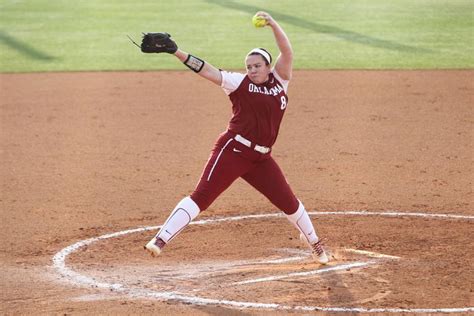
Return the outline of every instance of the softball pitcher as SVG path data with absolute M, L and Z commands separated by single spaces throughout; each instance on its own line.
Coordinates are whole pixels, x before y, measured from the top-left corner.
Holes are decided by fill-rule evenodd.
M 285 213 L 288 219 L 300 232 L 300 236 L 312 250 L 313 256 L 320 264 L 327 264 L 328 258 L 304 206 L 294 195 L 281 170 L 271 155 L 272 147 L 278 135 L 280 124 L 288 104 L 287 90 L 292 74 L 292 66 L 293 54 L 291 45 L 287 36 L 279 24 L 267 12 L 259 12 L 255 15 L 265 19 L 265 25 L 271 28 L 280 53 L 273 67 L 271 54 L 263 48 L 254 48 L 245 57 L 246 74 L 223 71 L 197 57 L 180 50 L 167 33 L 145 33 L 140 47 L 144 53 L 159 53 L 164 52 L 173 54 L 189 68 L 202 77 L 221 87 L 231 101 L 233 115 L 226 130 L 217 140 L 197 186 L 192 194 L 179 202 L 157 234 L 145 247 L 153 256 L 159 255 L 167 244 L 176 236 L 238 178 L 242 178 L 271 201 L 274 205 Z

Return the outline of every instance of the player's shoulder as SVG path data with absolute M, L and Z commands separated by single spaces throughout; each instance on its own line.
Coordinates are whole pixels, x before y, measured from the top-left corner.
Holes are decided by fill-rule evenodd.
M 223 79 L 236 80 L 243 80 L 246 76 L 247 75 L 239 72 L 228 71 L 224 70 L 220 70 L 220 71 L 222 75 Z
M 237 89 L 242 83 L 247 76 L 247 75 L 242 73 L 229 71 L 221 70 L 220 70 L 222 77 L 222 82 L 221 86 L 227 95 L 228 95 Z
M 279 83 L 283 86 L 283 87 L 286 94 L 288 90 L 289 80 L 286 80 L 281 77 L 276 70 L 275 67 L 273 67 L 271 73 L 273 76 L 277 81 Z

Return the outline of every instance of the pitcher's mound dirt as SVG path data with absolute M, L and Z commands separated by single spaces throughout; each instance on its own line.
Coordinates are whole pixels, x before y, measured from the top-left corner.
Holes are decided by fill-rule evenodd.
M 214 306 L 201 307 L 173 302 L 134 299 L 95 289 L 74 286 L 58 278 L 52 266 L 52 256 L 64 247 L 84 239 L 136 227 L 161 224 L 178 201 L 191 192 L 199 177 L 213 143 L 230 118 L 230 103 L 221 89 L 189 72 L 1 74 L 1 231 L 1 314 L 35 313 L 122 314 L 220 314 L 233 311 Z M 472 185 L 472 151 L 474 71 L 297 71 L 290 85 L 289 104 L 273 154 L 283 169 L 293 189 L 309 210 L 354 210 L 444 213 L 474 215 Z M 298 243 L 296 231 L 282 218 L 242 221 L 190 227 L 167 247 L 163 257 L 154 260 L 141 249 L 154 232 L 132 234 L 94 244 L 71 255 L 66 264 L 86 274 L 150 289 L 177 289 L 211 298 L 293 305 L 416 308 L 464 307 L 473 305 L 472 270 L 472 221 L 411 218 L 314 216 L 318 231 L 338 258 L 333 264 L 365 259 L 344 254 L 344 249 L 351 248 L 398 256 L 401 260 L 388 260 L 371 267 L 237 287 L 226 285 L 249 278 L 317 269 L 317 264 L 303 260 L 276 265 L 246 266 L 244 262 L 302 254 L 307 250 Z M 277 212 L 270 203 L 242 181 L 237 181 L 200 218 Z M 238 262 L 231 272 L 203 279 L 182 277 L 185 273 L 215 269 Z M 179 280 L 163 282 L 163 270 L 176 267 Z M 245 310 L 249 314 L 259 314 L 265 311 Z

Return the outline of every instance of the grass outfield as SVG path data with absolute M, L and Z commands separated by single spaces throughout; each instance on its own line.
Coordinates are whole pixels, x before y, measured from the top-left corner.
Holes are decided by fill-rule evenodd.
M 257 10 L 268 10 L 285 29 L 291 40 L 295 51 L 295 68 L 304 69 L 435 69 L 474 68 L 474 0 L 403 0 L 383 1 L 377 0 L 337 1 L 331 0 L 267 1 L 184 0 L 180 1 L 148 0 L 139 1 L 125 0 L 80 0 L 76 1 L 62 0 L 0 0 L 0 72 L 172 69 L 185 69 L 177 60 L 166 55 L 144 55 L 126 39 L 127 34 L 140 41 L 142 31 L 168 31 L 182 48 L 222 68 L 233 69 L 243 69 L 243 58 L 249 49 L 257 46 L 268 47 L 274 54 L 276 49 L 270 29 L 256 29 L 251 24 L 251 18 Z

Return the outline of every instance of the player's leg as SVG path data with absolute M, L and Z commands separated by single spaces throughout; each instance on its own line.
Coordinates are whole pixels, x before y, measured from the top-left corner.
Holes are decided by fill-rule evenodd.
M 296 198 L 284 176 L 280 168 L 272 157 L 261 162 L 254 168 L 241 177 L 269 199 L 272 203 L 286 214 L 288 220 L 299 230 L 301 237 L 312 249 L 315 259 L 324 264 L 328 262 L 327 256 L 322 247 L 321 242 L 318 236 L 311 220 L 303 204 Z
M 195 189 L 191 195 L 191 197 L 199 207 L 201 211 L 206 210 L 215 200 L 219 195 L 223 192 L 238 178 L 252 167 L 252 163 L 237 153 L 233 151 L 236 142 L 232 138 L 221 147 L 215 147 L 204 169 L 200 179 Z
M 312 251 L 313 256 L 316 260 L 322 264 L 326 264 L 329 260 L 327 255 L 323 247 L 321 239 L 319 238 L 317 234 L 306 210 L 303 204 L 299 200 L 299 206 L 296 212 L 292 214 L 287 214 L 288 219 L 300 232 L 300 239 L 310 247 Z
M 281 170 L 272 157 L 262 162 L 257 166 L 241 177 L 250 184 L 270 200 L 274 205 L 285 213 L 289 221 L 307 238 L 310 243 L 316 242 L 318 238 L 312 223 L 303 205 L 295 196 Z
M 196 203 L 189 197 L 186 197 L 179 202 L 154 238 L 145 245 L 145 249 L 149 251 L 153 257 L 160 254 L 164 246 L 168 243 L 186 227 L 193 219 L 197 217 L 200 212 L 200 210 Z
M 185 227 L 203 211 L 226 189 L 238 178 L 251 167 L 251 163 L 239 156 L 230 149 L 232 140 L 230 137 L 224 144 L 220 139 L 213 150 L 201 176 L 199 183 L 193 193 L 179 202 L 157 234 L 145 247 L 154 256 L 159 255 L 164 246 L 180 233 Z

